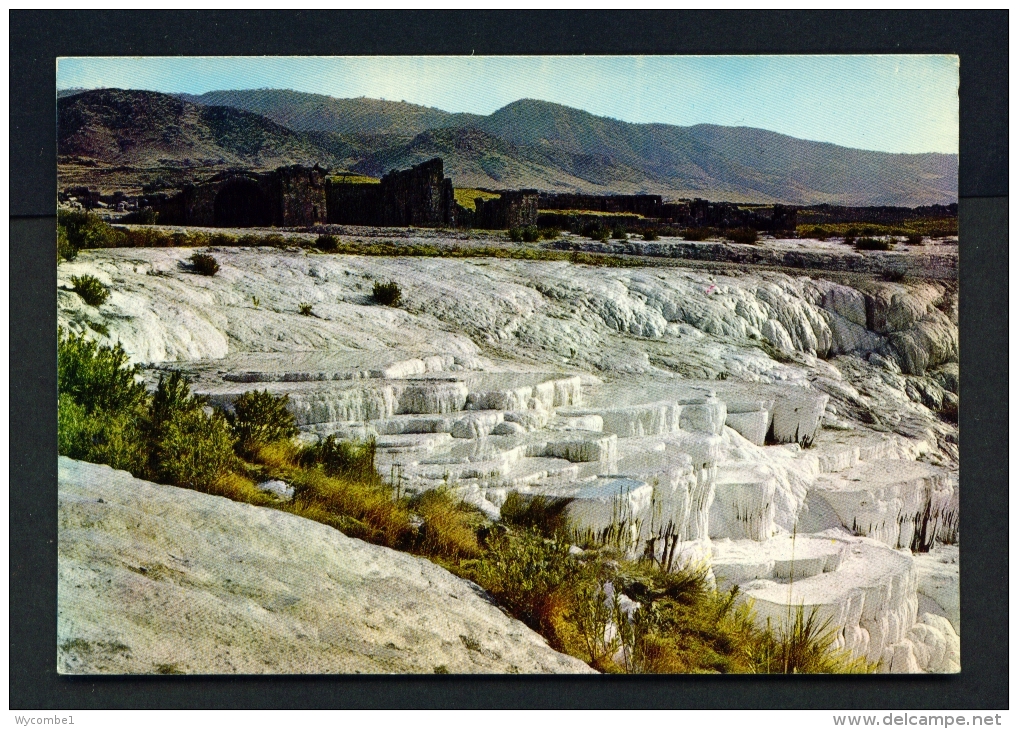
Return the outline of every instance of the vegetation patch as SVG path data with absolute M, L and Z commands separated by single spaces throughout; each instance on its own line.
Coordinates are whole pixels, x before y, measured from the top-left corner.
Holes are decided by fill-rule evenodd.
M 402 299 L 402 290 L 398 283 L 391 281 L 385 283 L 376 281 L 373 285 L 372 295 L 375 301 L 383 305 L 393 307 L 397 307 L 400 303 Z
M 189 259 L 191 270 L 200 275 L 207 276 L 213 276 L 220 270 L 220 266 L 217 260 L 212 256 L 208 254 L 198 253 L 193 253 Z
M 537 226 L 532 226 L 516 227 L 510 228 L 508 232 L 510 240 L 517 242 L 535 242 L 541 239 L 541 233 Z
M 902 221 L 893 225 L 869 223 L 837 223 L 801 224 L 797 226 L 796 233 L 800 238 L 847 237 L 855 238 L 861 236 L 875 237 L 891 235 L 903 237 L 918 235 L 930 238 L 940 238 L 958 235 L 958 217 L 944 217 L 942 218 L 920 218 Z
M 681 236 L 684 240 L 696 242 L 704 241 L 711 237 L 715 234 L 711 229 L 702 227 L 698 228 L 687 228 L 682 232 Z
M 727 239 L 735 243 L 746 244 L 756 244 L 759 239 L 756 229 L 746 227 L 727 230 L 725 236 Z
M 894 249 L 894 238 L 882 238 L 862 237 L 855 240 L 854 246 L 856 250 L 865 251 L 889 251 Z
M 336 236 L 329 234 L 324 234 L 318 236 L 315 242 L 315 247 L 324 252 L 335 252 L 339 246 L 339 241 Z
M 454 195 L 455 202 L 465 209 L 472 211 L 476 211 L 476 199 L 480 198 L 484 200 L 499 199 L 499 194 L 472 188 L 454 188 Z
M 87 274 L 79 276 L 73 276 L 71 280 L 72 284 L 72 290 L 79 295 L 86 304 L 95 307 L 101 306 L 108 298 L 111 292 L 97 277 Z

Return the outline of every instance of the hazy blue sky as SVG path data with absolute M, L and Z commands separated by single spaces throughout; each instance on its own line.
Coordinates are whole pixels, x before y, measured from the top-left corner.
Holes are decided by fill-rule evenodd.
M 447 110 L 488 114 L 519 98 L 536 98 L 631 122 L 658 122 L 679 125 L 702 123 L 758 127 L 798 137 L 866 149 L 894 152 L 958 152 L 958 60 L 954 55 L 862 55 L 856 56 L 743 56 L 321 57 L 169 57 L 63 58 L 58 63 L 57 88 L 110 87 L 196 93 L 222 89 L 283 88 L 342 97 L 362 96 L 406 101 Z

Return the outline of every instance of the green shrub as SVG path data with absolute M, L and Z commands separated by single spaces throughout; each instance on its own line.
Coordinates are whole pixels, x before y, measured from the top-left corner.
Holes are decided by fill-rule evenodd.
M 58 260 L 63 259 L 67 261 L 71 261 L 75 259 L 78 252 L 77 248 L 72 245 L 68 237 L 67 230 L 64 226 L 58 224 L 57 229 L 57 252 Z
M 846 234 L 844 237 L 843 242 L 846 245 L 852 245 L 854 246 L 856 239 L 854 236 Z
M 336 439 L 332 434 L 317 443 L 303 448 L 298 456 L 298 463 L 305 468 L 321 466 L 327 475 L 338 476 L 352 480 L 373 481 L 378 479 L 375 469 L 375 459 L 376 447 L 374 439 L 363 441 L 344 441 Z
M 391 281 L 386 283 L 378 282 L 374 282 L 372 292 L 374 300 L 386 306 L 395 307 L 399 305 L 402 297 L 402 292 L 398 283 Z
M 541 237 L 541 233 L 535 225 L 523 226 L 513 227 L 509 229 L 509 236 L 512 241 L 517 242 L 537 242 Z
M 313 304 L 308 302 L 301 302 L 298 306 L 298 313 L 304 316 L 313 316 Z
M 112 347 L 102 346 L 82 336 L 60 330 L 58 334 L 58 391 L 69 395 L 89 414 L 100 409 L 115 412 L 129 410 L 143 403 L 146 397 L 145 387 L 137 381 L 138 369 L 137 365 L 129 365 L 127 355 L 119 344 Z
M 240 449 L 244 451 L 249 451 L 256 446 L 289 439 L 298 434 L 295 417 L 288 409 L 289 395 L 275 396 L 265 390 L 246 392 L 233 402 L 234 411 L 227 416 Z
M 707 240 L 710 236 L 710 231 L 706 228 L 688 228 L 682 233 L 682 238 L 687 241 L 692 241 L 697 242 Z
M 201 407 L 186 407 L 173 411 L 162 427 L 162 431 L 155 447 L 156 470 L 158 477 L 172 484 L 207 491 L 221 478 L 227 474 L 234 461 L 233 440 L 229 425 L 222 413 L 217 410 L 208 416 Z
M 547 625 L 554 593 L 579 571 L 579 565 L 568 553 L 568 546 L 565 542 L 545 539 L 539 532 L 531 530 L 522 532 L 497 532 L 486 539 L 487 554 L 477 567 L 475 580 L 515 617 L 537 629 Z
M 204 399 L 192 396 L 188 377 L 179 371 L 174 371 L 167 375 L 161 375 L 149 406 L 149 419 L 151 428 L 157 441 L 165 425 L 173 418 L 176 413 L 187 410 L 195 410 L 200 409 L 206 404 Z
M 103 304 L 109 297 L 109 289 L 97 278 L 89 274 L 85 274 L 81 276 L 74 276 L 71 278 L 73 289 L 82 299 L 88 305 L 97 307 Z
M 136 475 L 144 475 L 147 458 L 146 442 L 141 427 L 142 420 L 138 410 L 129 410 L 114 412 L 95 410 L 90 414 L 67 393 L 61 393 L 58 397 L 58 452 L 62 455 L 89 462 L 105 464 L 117 469 L 126 470 Z
M 214 276 L 220 269 L 218 262 L 213 256 L 201 253 L 194 253 L 189 258 L 191 270 L 203 276 Z
M 318 236 L 315 242 L 315 247 L 320 250 L 326 252 L 333 252 L 339 249 L 339 240 L 335 235 L 327 234 L 323 234 Z
M 924 237 L 920 234 L 915 234 L 908 234 L 906 238 L 905 243 L 910 246 L 924 245 Z
M 884 239 L 869 237 L 860 237 L 855 242 L 855 249 L 862 251 L 888 251 L 893 249 L 893 242 L 889 239 Z
M 643 236 L 642 236 L 645 241 L 652 241 L 659 240 L 660 237 L 658 233 L 655 229 L 648 229 L 643 232 Z
M 547 227 L 540 229 L 540 234 L 541 238 L 548 240 L 553 240 L 559 238 L 561 234 L 561 230 L 556 227 Z
M 127 244 L 127 237 L 123 231 L 113 227 L 91 212 L 75 211 L 58 211 L 58 225 L 63 226 L 70 246 L 76 250 L 96 248 L 104 248 L 121 247 Z
M 620 240 L 628 240 L 628 234 L 624 226 L 615 226 L 612 231 L 612 238 Z
M 758 242 L 758 234 L 755 229 L 747 227 L 731 229 L 726 232 L 726 238 L 733 242 L 743 244 L 754 244 Z
M 567 526 L 565 511 L 571 500 L 564 498 L 547 497 L 540 495 L 528 497 L 514 491 L 509 493 L 500 510 L 501 523 L 527 529 L 534 529 L 546 537 L 553 537 L 564 532 Z

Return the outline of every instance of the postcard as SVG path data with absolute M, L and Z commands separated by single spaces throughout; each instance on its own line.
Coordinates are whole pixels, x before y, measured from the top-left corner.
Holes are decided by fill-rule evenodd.
M 958 378 L 958 57 L 943 55 L 842 56 L 84 57 L 59 58 L 57 233 L 59 500 L 57 669 L 64 674 L 954 673 L 960 670 Z

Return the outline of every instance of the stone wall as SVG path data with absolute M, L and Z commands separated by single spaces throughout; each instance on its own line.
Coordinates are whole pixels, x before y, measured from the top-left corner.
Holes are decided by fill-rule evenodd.
M 649 217 L 661 217 L 662 196 L 658 195 L 591 195 L 567 193 L 539 193 L 538 206 L 540 210 L 580 210 L 615 213 L 629 212 Z
M 230 171 L 219 174 L 199 184 L 188 184 L 175 196 L 153 195 L 141 199 L 142 206 L 152 207 L 159 215 L 159 223 L 213 227 L 241 227 L 262 226 L 299 227 L 326 222 L 327 206 L 323 169 L 316 167 L 289 166 L 269 172 Z
M 439 157 L 406 170 L 389 172 L 377 183 L 329 182 L 326 187 L 327 222 L 337 224 L 389 226 L 452 227 L 458 225 L 460 214 L 455 202 L 452 181 L 444 176 L 444 165 Z
M 317 167 L 309 168 L 294 165 L 277 169 L 274 174 L 279 191 L 279 199 L 281 206 L 280 217 L 282 225 L 286 227 L 298 227 L 309 226 L 326 222 L 327 216 L 327 204 L 323 170 Z
M 538 220 L 539 194 L 536 190 L 520 190 L 518 191 L 499 191 L 500 197 L 486 200 L 478 197 L 475 201 L 475 210 L 473 220 L 474 227 L 485 229 L 504 229 L 536 225 Z

